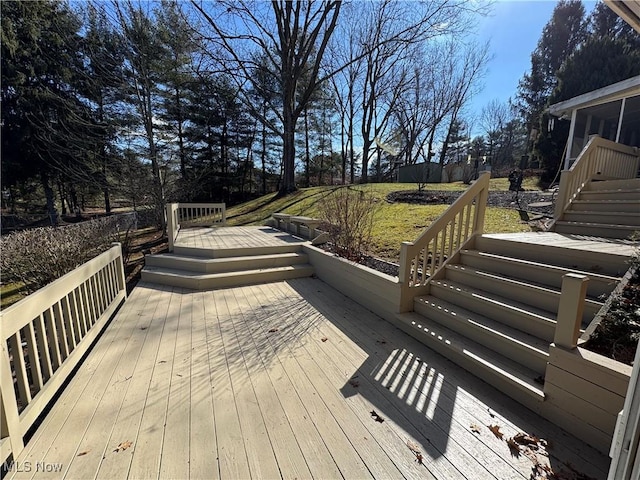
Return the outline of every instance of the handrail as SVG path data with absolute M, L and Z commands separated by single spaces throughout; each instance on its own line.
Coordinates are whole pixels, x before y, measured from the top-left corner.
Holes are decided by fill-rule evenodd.
M 429 281 L 440 272 L 448 260 L 454 256 L 475 234 L 481 234 L 484 227 L 484 215 L 488 196 L 490 173 L 485 172 L 435 221 L 413 242 L 403 242 L 401 246 L 399 280 L 402 287 L 401 311 L 410 311 L 414 295 L 426 293 Z
M 560 219 L 588 182 L 596 175 L 609 179 L 613 178 L 622 179 L 636 178 L 640 160 L 638 152 L 634 148 L 608 140 L 594 134 L 590 139 L 569 170 L 562 170 L 554 214 L 554 222 Z
M 198 226 L 226 226 L 226 207 L 225 203 L 171 203 L 166 205 L 167 223 L 167 231 L 169 251 L 173 251 L 176 238 L 181 227 Z
M 112 248 L 15 304 L 0 312 L 1 340 L 0 375 L 1 394 L 0 399 L 0 414 L 2 421 L 0 439 L 0 460 L 4 463 L 11 454 L 15 460 L 24 447 L 24 436 L 59 391 L 65 381 L 97 338 L 103 328 L 126 297 L 126 289 L 121 246 L 115 243 Z

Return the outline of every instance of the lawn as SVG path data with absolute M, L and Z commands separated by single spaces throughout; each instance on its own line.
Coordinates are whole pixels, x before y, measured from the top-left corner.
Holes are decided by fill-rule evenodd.
M 416 190 L 416 184 L 383 183 L 379 184 L 358 185 L 350 187 L 372 193 L 378 204 L 373 232 L 371 251 L 373 255 L 393 261 L 398 261 L 401 242 L 414 240 L 425 228 L 443 213 L 448 205 L 418 205 L 386 202 L 386 196 L 391 192 L 401 190 Z M 227 224 L 231 226 L 236 225 L 251 225 L 262 224 L 270 218 L 272 213 L 278 212 L 317 217 L 319 202 L 340 187 L 313 187 L 300 190 L 286 197 L 278 198 L 275 193 L 269 194 L 251 201 L 227 209 Z M 509 233 L 530 231 L 529 225 L 521 220 L 517 210 L 505 208 L 491 208 L 487 209 L 485 221 L 485 233 Z M 461 182 L 443 184 L 427 184 L 425 190 L 458 191 L 464 190 L 469 187 Z M 508 191 L 509 180 L 505 178 L 490 179 L 490 190 Z M 524 184 L 525 190 L 537 190 L 535 178 L 526 178 Z

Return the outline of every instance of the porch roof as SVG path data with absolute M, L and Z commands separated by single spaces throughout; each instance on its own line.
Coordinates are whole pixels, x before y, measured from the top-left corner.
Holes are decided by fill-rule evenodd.
M 625 98 L 640 95 L 640 75 L 576 96 L 576 97 L 554 104 L 549 107 L 549 112 L 556 117 L 570 116 L 571 111 L 611 102 Z

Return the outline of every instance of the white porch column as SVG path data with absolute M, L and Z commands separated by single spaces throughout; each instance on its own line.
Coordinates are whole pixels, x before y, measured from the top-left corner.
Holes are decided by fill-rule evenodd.
M 626 101 L 626 97 L 622 99 L 621 106 L 618 123 L 617 127 L 617 131 L 615 141 L 617 143 L 619 143 L 619 140 L 620 136 L 623 117 Z
M 566 153 L 564 165 L 564 170 L 568 170 L 570 165 L 570 161 L 573 144 L 573 138 L 574 134 L 577 115 L 577 109 L 574 109 L 572 112 L 570 128 L 568 138 L 567 148 Z

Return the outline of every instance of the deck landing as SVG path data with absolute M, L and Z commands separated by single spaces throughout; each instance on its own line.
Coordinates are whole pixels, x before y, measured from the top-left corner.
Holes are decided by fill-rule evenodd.
M 606 478 L 608 459 L 440 356 L 317 279 L 300 279 L 277 283 L 205 292 L 139 284 L 27 445 L 15 466 L 32 465 L 31 471 L 11 472 L 9 478 L 348 478 L 529 479 L 536 461 L 574 479 L 576 470 L 594 478 Z M 505 440 L 522 431 L 549 441 L 549 457 L 538 451 L 512 455 Z M 37 465 L 60 465 L 58 472 L 35 471 Z M 499 425 L 503 440 L 492 434 L 487 425 Z M 421 464 L 412 449 L 421 451 Z

